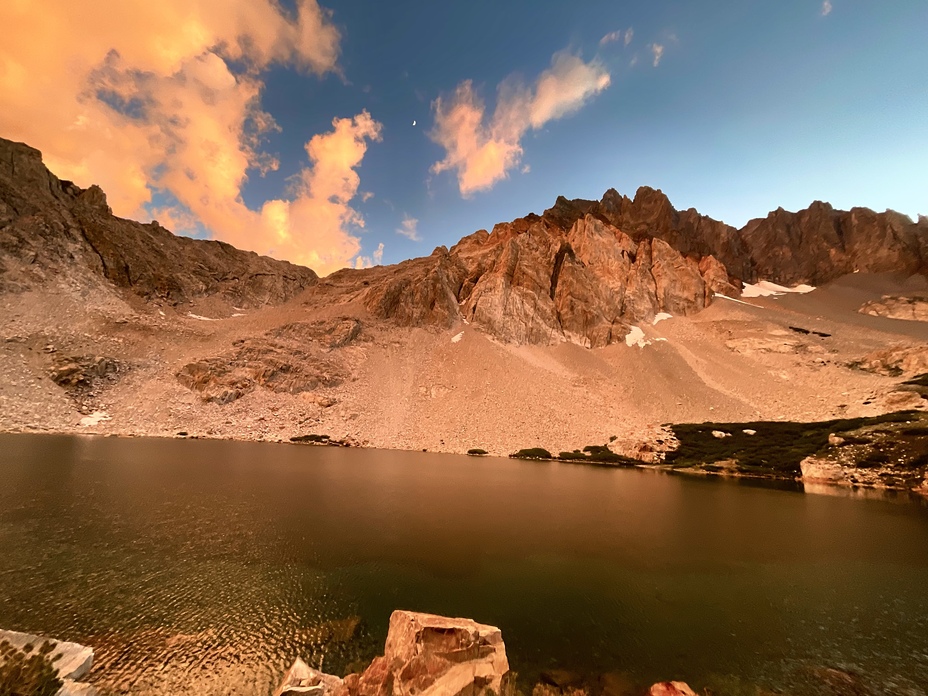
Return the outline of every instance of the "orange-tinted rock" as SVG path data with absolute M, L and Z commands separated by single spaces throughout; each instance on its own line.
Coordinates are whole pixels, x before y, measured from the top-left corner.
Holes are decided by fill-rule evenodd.
M 648 696 L 697 696 L 695 692 L 684 682 L 676 681 L 670 681 L 657 683 L 651 686 L 648 692 Z

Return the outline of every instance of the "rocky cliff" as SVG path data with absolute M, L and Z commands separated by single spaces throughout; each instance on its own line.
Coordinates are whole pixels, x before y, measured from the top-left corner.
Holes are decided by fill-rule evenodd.
M 440 247 L 430 256 L 376 269 L 339 271 L 320 283 L 312 270 L 238 250 L 224 243 L 177 237 L 155 223 L 142 224 L 113 217 L 98 186 L 84 190 L 58 179 L 43 166 L 38 150 L 0 138 L 0 289 L 18 291 L 57 276 L 102 280 L 146 298 L 177 304 L 205 296 L 219 296 L 244 308 L 281 303 L 308 289 L 303 303 L 317 308 L 355 303 L 374 316 L 400 326 L 451 327 L 468 322 L 506 343 L 547 345 L 565 342 L 596 348 L 623 340 L 634 325 L 653 321 L 658 314 L 687 315 L 701 311 L 718 294 L 738 297 L 742 283 L 763 279 L 783 284 L 823 283 L 853 271 L 921 273 L 928 271 L 928 219 L 915 222 L 895 212 L 877 213 L 860 207 L 844 213 L 819 202 L 795 214 L 779 209 L 739 230 L 692 210 L 676 211 L 662 191 L 641 187 L 632 200 L 609 189 L 600 201 L 558 199 L 551 209 L 468 235 L 450 249 Z
M 82 285 L 101 281 L 130 291 L 147 300 L 159 299 L 173 305 L 208 296 L 219 296 L 239 306 L 252 307 L 283 302 L 317 281 L 317 275 L 309 269 L 243 251 L 224 243 L 175 236 L 156 222 L 144 224 L 112 216 L 103 191 L 95 185 L 85 190 L 54 176 L 43 164 L 40 152 L 26 145 L 0 138 L 0 291 L 21 291 L 33 288 L 49 280 L 73 280 Z
M 919 273 L 928 272 L 928 220 L 916 222 L 891 211 L 879 214 L 859 207 L 845 213 L 818 202 L 799 214 L 777 210 L 764 219 L 750 221 L 741 231 L 691 210 L 676 211 L 662 192 L 642 186 L 633 200 L 608 190 L 601 201 L 559 199 L 551 209 L 472 234 L 448 250 L 441 246 L 431 257 L 401 264 L 369 281 L 363 301 L 374 314 L 407 325 L 451 325 L 457 318 L 474 324 L 501 341 L 523 344 L 550 344 L 566 341 L 597 348 L 624 339 L 632 325 L 652 321 L 657 314 L 688 315 L 702 310 L 716 293 L 738 297 L 742 283 L 763 279 L 786 285 L 823 283 L 853 271 Z M 344 271 L 337 282 L 344 283 L 351 271 Z

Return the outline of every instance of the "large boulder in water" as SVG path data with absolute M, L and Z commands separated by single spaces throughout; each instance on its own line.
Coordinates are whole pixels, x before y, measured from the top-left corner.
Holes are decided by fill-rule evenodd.
M 467 696 L 487 696 L 501 693 L 509 666 L 500 630 L 495 627 L 477 623 L 469 619 L 455 618 L 398 610 L 391 615 L 384 655 L 376 658 L 362 674 L 349 674 L 343 680 L 314 670 L 298 659 L 285 677 L 274 696 L 292 694 L 312 694 L 316 696 Z
M 648 696 L 697 696 L 695 692 L 684 682 L 676 681 L 670 681 L 668 682 L 662 682 L 652 685 L 648 692 Z

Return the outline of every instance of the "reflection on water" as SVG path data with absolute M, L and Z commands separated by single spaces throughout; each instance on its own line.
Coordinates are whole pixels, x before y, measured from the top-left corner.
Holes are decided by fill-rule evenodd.
M 673 677 L 726 694 L 754 693 L 755 684 L 793 694 L 820 693 L 812 673 L 823 665 L 858 671 L 885 693 L 925 694 L 928 670 L 928 512 L 923 506 L 880 500 L 856 500 L 645 472 L 484 458 L 248 443 L 9 435 L 0 437 L 0 626 L 78 641 L 95 647 L 98 659 L 89 679 L 112 693 L 267 694 L 295 655 L 337 673 L 354 668 L 380 652 L 390 611 L 403 608 L 469 617 L 501 627 L 513 667 L 529 682 L 544 667 L 560 666 L 590 674 L 621 671 L 642 684 Z

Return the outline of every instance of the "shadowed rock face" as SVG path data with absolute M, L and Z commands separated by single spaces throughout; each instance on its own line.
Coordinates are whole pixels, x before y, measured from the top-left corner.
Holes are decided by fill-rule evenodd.
M 45 168 L 38 150 L 0 137 L 0 289 L 11 291 L 24 290 L 60 275 L 81 276 L 88 281 L 101 278 L 149 300 L 159 299 L 176 304 L 215 294 L 233 303 L 251 307 L 284 302 L 318 280 L 312 270 L 243 251 L 221 242 L 177 237 L 156 223 L 142 224 L 113 216 L 102 190 L 97 185 L 84 190 L 69 182 L 59 180 Z
M 912 274 L 928 272 L 928 221 L 921 219 L 915 224 L 907 217 L 893 211 L 878 213 L 865 208 L 854 208 L 849 211 L 836 211 L 829 204 L 816 201 L 808 209 L 794 213 L 779 209 L 770 213 L 766 218 L 749 221 L 740 233 L 751 252 L 751 260 L 756 276 L 787 285 L 805 283 L 817 285 L 852 272 L 900 272 Z

